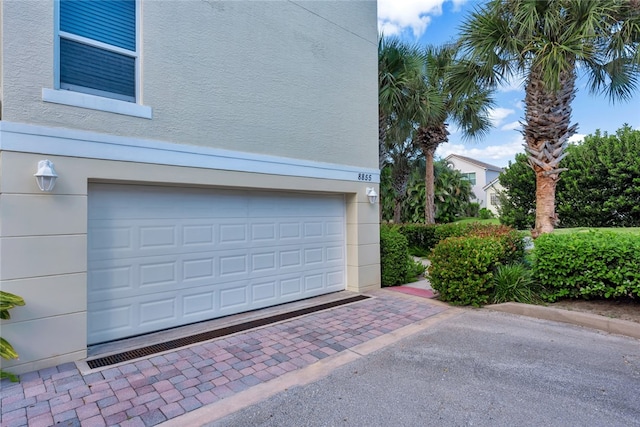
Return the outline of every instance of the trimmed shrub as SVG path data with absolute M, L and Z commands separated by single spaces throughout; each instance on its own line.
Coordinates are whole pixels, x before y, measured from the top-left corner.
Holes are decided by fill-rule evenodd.
M 476 222 L 471 223 L 455 223 L 440 225 L 436 227 L 435 236 L 441 241 L 449 237 L 477 236 L 482 237 L 499 237 L 503 240 L 503 244 L 510 250 L 513 256 L 509 257 L 509 261 L 515 261 L 520 259 L 524 253 L 524 249 L 523 234 L 506 225 L 484 224 Z
M 465 213 L 467 217 L 478 217 L 480 210 L 481 212 L 480 205 L 480 204 L 476 202 L 470 202 L 465 210 Z
M 474 227 L 475 227 L 476 223 L 450 223 L 446 224 L 441 224 L 436 226 L 435 237 L 437 240 L 439 242 L 449 237 L 461 237 L 470 234 Z
M 398 231 L 406 237 L 408 242 L 410 254 L 415 256 L 426 257 L 430 251 L 439 241 L 436 237 L 436 225 L 420 224 L 400 224 L 396 226 Z
M 480 306 L 487 303 L 491 292 L 494 265 L 500 259 L 503 252 L 503 246 L 498 238 L 490 238 L 474 236 L 467 237 L 450 237 L 439 243 L 433 250 L 430 257 L 431 264 L 428 276 L 432 287 L 439 292 L 441 300 L 450 302 L 455 305 L 469 305 Z
M 535 240 L 535 246 L 532 252 L 533 260 L 532 277 L 546 289 L 541 296 L 548 301 L 554 301 L 564 297 L 589 299 L 594 297 L 609 298 L 624 296 L 640 296 L 640 238 L 632 235 L 598 231 L 591 231 L 566 234 L 544 234 Z
M 479 210 L 478 215 L 479 219 L 483 219 L 484 220 L 494 218 L 494 215 L 492 211 L 486 208 L 483 208 Z
M 440 299 L 459 305 L 471 305 L 479 306 L 487 303 L 493 288 L 492 280 L 494 271 L 499 265 L 521 261 L 524 256 L 524 245 L 521 234 L 507 226 L 499 225 L 484 225 L 476 223 L 471 223 L 452 227 L 439 226 L 438 231 L 454 234 L 459 233 L 466 233 L 466 235 L 449 237 L 441 241 L 432 251 L 430 256 L 431 266 L 429 270 L 429 277 L 432 287 L 440 293 Z
M 390 226 L 381 227 L 380 238 L 381 264 L 381 276 L 382 286 L 392 286 L 406 283 L 409 278 L 409 266 L 411 261 L 408 250 L 408 245 L 406 237 L 398 231 L 396 227 Z

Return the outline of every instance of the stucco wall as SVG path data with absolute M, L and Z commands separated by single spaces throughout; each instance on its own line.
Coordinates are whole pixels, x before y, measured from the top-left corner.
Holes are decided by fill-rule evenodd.
M 472 191 L 476 197 L 470 201 L 480 203 L 480 208 L 486 207 L 486 201 L 484 200 L 485 196 L 483 188 L 486 184 L 485 177 L 485 172 L 484 168 L 468 163 L 460 159 L 453 157 L 447 159 L 453 166 L 453 168 L 463 173 L 476 173 L 476 184 L 472 186 Z
M 491 197 L 495 194 L 499 194 L 504 191 L 504 187 L 498 182 L 497 182 L 487 188 L 485 192 L 486 195 L 487 207 L 496 217 L 500 215 L 498 211 L 499 206 L 491 203 Z
M 2 4 L 2 76 L 3 120 L 77 129 L 156 140 L 366 167 L 377 168 L 377 150 L 373 142 L 377 137 L 377 36 L 375 1 L 317 1 L 303 2 L 279 1 L 142 1 L 142 103 L 154 109 L 152 120 L 51 103 L 42 101 L 42 89 L 54 89 L 54 5 L 52 0 L 4 0 Z
M 346 203 L 346 249 L 347 257 L 346 276 L 348 290 L 363 292 L 380 287 L 380 275 L 378 205 L 371 205 L 366 196 L 365 188 L 374 184 L 350 181 L 283 176 L 189 167 L 165 166 L 150 164 L 57 156 L 46 156 L 55 163 L 59 178 L 53 193 L 41 193 L 33 178 L 33 168 L 43 155 L 2 151 L 0 155 L 0 252 L 0 289 L 24 296 L 27 306 L 12 309 L 12 320 L 2 322 L 2 336 L 12 343 L 21 356 L 20 360 L 0 361 L 0 367 L 19 373 L 80 359 L 86 357 L 87 335 L 87 199 L 89 182 L 133 183 L 178 186 L 245 188 L 345 194 Z

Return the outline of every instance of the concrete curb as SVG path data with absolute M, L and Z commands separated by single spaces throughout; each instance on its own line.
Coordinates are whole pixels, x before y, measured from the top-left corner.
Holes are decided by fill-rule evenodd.
M 506 303 L 484 306 L 485 309 L 531 317 L 547 320 L 577 325 L 633 338 L 640 339 L 640 324 L 634 322 L 610 318 L 589 313 L 566 310 L 541 306 L 510 302 Z

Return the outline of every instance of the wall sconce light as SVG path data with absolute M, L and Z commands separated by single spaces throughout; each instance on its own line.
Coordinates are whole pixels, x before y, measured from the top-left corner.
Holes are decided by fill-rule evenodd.
M 36 179 L 39 189 L 44 192 L 51 192 L 53 189 L 58 176 L 55 171 L 53 163 L 49 160 L 42 160 L 38 162 L 38 167 L 37 171 L 34 175 Z
M 370 204 L 375 204 L 377 200 L 378 196 L 378 195 L 376 192 L 374 187 L 367 187 L 366 190 L 366 194 L 369 200 Z

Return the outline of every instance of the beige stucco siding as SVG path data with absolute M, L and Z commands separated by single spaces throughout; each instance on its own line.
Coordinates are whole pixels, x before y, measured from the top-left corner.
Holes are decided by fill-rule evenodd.
M 86 356 L 87 304 L 87 199 L 89 182 L 132 183 L 184 187 L 257 189 L 344 194 L 346 207 L 346 273 L 348 290 L 363 292 L 380 287 L 378 206 L 368 203 L 365 188 L 372 185 L 379 191 L 377 184 L 339 180 L 284 176 L 190 167 L 184 167 L 46 155 L 53 161 L 60 176 L 53 193 L 44 194 L 37 188 L 33 175 L 33 168 L 44 155 L 3 151 L 0 155 L 0 170 L 2 174 L 0 193 L 0 289 L 23 296 L 28 305 L 12 310 L 12 319 L 2 323 L 2 336 L 14 345 L 21 355 L 20 361 L 0 361 L 2 367 L 19 373 L 80 359 Z
M 87 351 L 87 260 L 89 185 L 93 183 L 138 184 L 185 188 L 189 187 L 343 195 L 346 209 L 346 289 L 361 292 L 380 287 L 380 265 L 378 205 L 368 202 L 365 189 L 372 186 L 379 193 L 377 138 L 377 49 L 376 2 L 367 0 L 316 1 L 226 1 L 140 0 L 141 80 L 139 105 L 151 108 L 151 119 L 58 103 L 49 95 L 54 91 L 54 0 L 5 0 L 0 3 L 0 96 L 2 111 L 0 126 L 0 289 L 23 296 L 28 305 L 12 310 L 12 319 L 2 322 L 2 337 L 11 342 L 22 357 L 18 360 L 0 360 L 0 366 L 17 374 L 84 358 Z M 33 177 L 39 160 L 51 159 L 59 176 L 52 193 L 41 193 Z
M 377 166 L 377 151 L 371 149 L 370 141 L 375 139 L 377 102 L 376 1 L 291 2 L 285 1 L 142 1 L 142 102 L 153 109 L 151 120 L 42 101 L 42 89 L 54 89 L 54 5 L 52 0 L 25 1 L 7 0 L 2 3 L 3 120 L 76 129 L 185 144 L 212 147 L 373 168 Z

